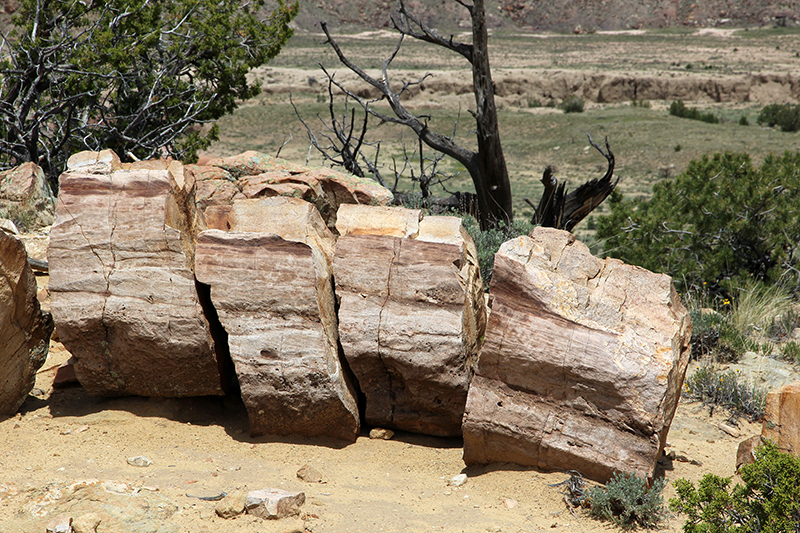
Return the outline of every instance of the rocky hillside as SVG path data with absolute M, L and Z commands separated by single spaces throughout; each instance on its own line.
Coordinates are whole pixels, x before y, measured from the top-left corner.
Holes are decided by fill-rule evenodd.
M 584 31 L 687 26 L 745 26 L 779 24 L 795 25 L 800 11 L 800 0 L 709 0 L 704 2 L 685 0 L 487 0 L 487 16 L 492 27 L 519 28 L 538 31 L 573 31 L 579 27 Z M 311 31 L 321 19 L 333 25 L 376 28 L 389 26 L 389 15 L 396 5 L 394 0 L 329 0 L 312 2 L 301 2 L 301 12 L 297 20 L 298 27 Z M 452 0 L 408 0 L 409 7 L 429 25 L 450 30 L 469 25 L 467 11 Z
M 488 22 L 492 27 L 541 31 L 583 31 L 692 26 L 703 27 L 730 26 L 797 25 L 800 17 L 800 0 L 651 0 L 486 0 Z M 330 25 L 351 29 L 384 28 L 390 26 L 390 15 L 396 6 L 395 0 L 299 0 L 301 8 L 295 23 L 302 30 L 315 31 L 320 21 L 327 21 Z M 407 0 L 407 5 L 424 21 L 431 26 L 451 31 L 469 26 L 468 12 L 453 0 Z M 19 6 L 18 0 L 0 0 L 0 28 L 7 28 L 12 14 Z M 264 13 L 268 13 L 275 0 L 268 0 Z

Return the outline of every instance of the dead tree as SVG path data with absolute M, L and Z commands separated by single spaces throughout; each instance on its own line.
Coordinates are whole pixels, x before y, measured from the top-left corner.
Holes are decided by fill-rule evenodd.
M 397 46 L 391 56 L 382 63 L 382 79 L 375 79 L 349 60 L 331 35 L 325 23 L 320 24 L 328 42 L 343 64 L 371 86 L 379 91 L 391 108 L 395 116 L 390 116 L 377 111 L 361 98 L 338 85 L 340 89 L 346 92 L 382 121 L 401 124 L 411 128 L 426 145 L 459 161 L 471 176 L 479 207 L 479 221 L 482 228 L 487 228 L 501 222 L 510 223 L 513 218 L 512 197 L 508 173 L 500 141 L 492 80 L 487 51 L 488 34 L 486 27 L 483 0 L 477 0 L 471 5 L 455 0 L 469 11 L 472 19 L 473 44 L 455 42 L 453 37 L 445 38 L 408 12 L 404 3 L 400 0 L 398 11 L 392 17 L 393 26 L 401 34 Z M 422 82 L 403 82 L 398 90 L 392 87 L 388 69 L 397 54 L 405 36 L 415 38 L 443 47 L 460 54 L 472 65 L 476 109 L 472 112 L 476 121 L 477 151 L 468 150 L 456 144 L 451 138 L 433 131 L 428 127 L 426 119 L 409 112 L 401 101 L 401 95 L 411 86 Z
M 609 196 L 619 181 L 619 177 L 612 183 L 615 160 L 606 138 L 606 152 L 592 140 L 591 136 L 587 134 L 590 144 L 606 158 L 608 165 L 606 173 L 602 178 L 588 181 L 573 191 L 565 194 L 565 182 L 558 183 L 551 166 L 546 167 L 541 180 L 544 186 L 544 191 L 537 208 L 528 198 L 524 199 L 534 210 L 532 224 L 563 229 L 570 231 Z
M 455 159 L 464 166 L 472 180 L 475 192 L 451 197 L 448 201 L 475 212 L 482 230 L 513 221 L 512 195 L 507 167 L 501 144 L 488 52 L 488 34 L 486 26 L 484 0 L 473 0 L 471 5 L 462 0 L 453 0 L 469 11 L 472 25 L 472 43 L 456 42 L 453 36 L 445 37 L 429 27 L 407 10 L 404 0 L 398 0 L 398 10 L 391 16 L 393 25 L 400 35 L 394 51 L 382 64 L 381 79 L 376 79 L 349 60 L 330 33 L 325 23 L 321 23 L 322 30 L 340 62 L 377 91 L 390 107 L 394 116 L 377 111 L 371 102 L 348 90 L 326 71 L 329 81 L 350 98 L 359 103 L 366 112 L 384 122 L 401 124 L 412 129 L 421 142 L 433 149 Z M 476 122 L 477 151 L 468 150 L 455 143 L 454 138 L 432 131 L 428 126 L 427 117 L 414 115 L 401 103 L 401 97 L 410 87 L 421 84 L 429 73 L 415 82 L 405 81 L 393 87 L 389 74 L 389 67 L 397 55 L 406 36 L 448 49 L 463 56 L 471 65 L 476 108 L 470 111 Z M 609 170 L 604 178 L 588 182 L 564 197 L 564 186 L 549 185 L 552 177 L 551 171 L 546 171 L 545 196 L 540 204 L 542 215 L 534 215 L 540 224 L 567 229 L 568 224 L 570 229 L 608 196 L 616 184 L 610 182 L 613 171 L 613 156 L 609 149 L 607 154 L 592 143 L 609 161 Z M 342 159 L 350 158 L 350 154 L 342 154 Z M 351 144 L 341 144 L 349 150 Z

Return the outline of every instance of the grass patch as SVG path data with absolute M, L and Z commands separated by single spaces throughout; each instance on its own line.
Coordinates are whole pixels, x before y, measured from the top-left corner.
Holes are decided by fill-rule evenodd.
M 737 372 L 729 371 L 723 373 L 706 366 L 702 366 L 686 379 L 683 397 L 692 400 L 701 402 L 705 405 L 725 407 L 733 417 L 744 416 L 752 421 L 761 420 L 764 415 L 766 392 L 746 384 Z
M 528 235 L 534 227 L 527 221 L 519 219 L 509 226 L 502 224 L 497 228 L 492 228 L 482 232 L 478 223 L 473 217 L 464 217 L 463 222 L 464 226 L 476 245 L 481 274 L 485 289 L 487 290 L 493 273 L 494 255 L 503 243 L 521 235 Z

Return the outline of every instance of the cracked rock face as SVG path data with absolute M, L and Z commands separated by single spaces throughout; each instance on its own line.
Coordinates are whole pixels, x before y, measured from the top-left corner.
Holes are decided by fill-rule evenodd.
M 50 336 L 53 329 L 53 323 L 49 313 L 42 313 L 37 297 L 37 285 L 33 272 L 28 264 L 26 251 L 21 240 L 0 230 L 0 415 L 14 415 L 33 388 L 37 370 L 43 365 L 48 353 Z
M 205 165 L 187 165 L 187 169 L 197 181 L 197 204 L 208 220 L 208 228 L 227 229 L 219 227 L 220 213 L 228 210 L 233 203 L 240 200 L 275 197 L 291 197 L 306 200 L 315 206 L 330 229 L 335 231 L 337 209 L 343 204 L 388 205 L 393 197 L 390 191 L 370 180 L 325 168 L 311 169 L 257 152 L 249 151 L 235 156 L 212 159 Z
M 210 286 L 211 299 L 228 334 L 230 350 L 249 417 L 252 435 L 272 434 L 332 437 L 349 441 L 356 440 L 360 426 L 355 390 L 339 358 L 338 334 L 331 266 L 334 238 L 313 205 L 293 197 L 235 201 L 222 226 L 232 230 L 210 229 L 199 234 L 197 245 L 196 268 L 198 280 Z
M 337 227 L 341 235 L 337 242 L 334 266 L 337 296 L 340 300 L 339 329 L 344 353 L 366 399 L 365 416 L 367 424 L 441 436 L 456 436 L 461 434 L 461 423 L 471 372 L 485 324 L 485 310 L 476 252 L 471 239 L 455 217 L 421 217 L 420 211 L 397 208 L 344 205 L 339 208 Z
M 605 483 L 616 470 L 651 477 L 664 444 L 679 399 L 690 352 L 691 322 L 675 291 L 671 279 L 613 259 L 599 260 L 568 232 L 536 227 L 530 236 L 506 241 L 496 255 L 490 291 L 493 303 L 485 341 L 470 389 L 463 426 L 465 462 L 470 465 L 505 461 L 547 470 L 579 470 L 584 476 Z
M 113 151 L 85 152 L 72 157 L 67 172 L 61 175 L 56 221 L 51 230 L 49 251 L 51 307 L 61 341 L 75 358 L 75 371 L 80 382 L 90 393 L 98 395 L 136 395 L 171 397 L 222 394 L 221 378 L 213 341 L 197 293 L 192 266 L 191 236 L 174 228 L 192 228 L 186 209 L 176 208 L 176 198 L 186 198 L 183 170 L 179 163 L 133 165 L 123 169 Z

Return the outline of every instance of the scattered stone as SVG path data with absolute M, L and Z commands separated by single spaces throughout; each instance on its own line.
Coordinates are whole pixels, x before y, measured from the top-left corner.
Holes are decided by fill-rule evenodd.
M 537 227 L 528 235 L 505 242 L 497 253 L 490 290 L 493 303 L 482 351 L 470 386 L 463 427 L 465 464 L 469 465 L 508 462 L 550 470 L 577 470 L 588 478 L 605 484 L 617 470 L 651 478 L 657 463 L 679 400 L 690 351 L 691 321 L 668 276 L 650 272 L 614 259 L 599 260 L 569 232 Z
M 230 492 L 221 500 L 216 505 L 215 510 L 217 515 L 225 519 L 233 518 L 242 514 L 245 512 L 247 496 L 247 492 L 240 490 L 236 490 Z
M 20 233 L 13 221 L 4 218 L 0 218 L 0 230 L 4 231 L 4 232 L 14 236 L 19 236 Z
M 675 456 L 675 460 L 680 461 L 678 462 L 688 463 L 695 466 L 702 466 L 703 464 L 702 462 L 694 459 L 692 459 L 683 454 L 678 454 Z
M 50 520 L 46 528 L 46 533 L 72 533 L 73 531 L 72 525 L 73 519 L 69 514 L 59 514 Z
M 740 436 L 740 432 L 735 428 L 727 424 L 723 423 L 717 423 L 717 427 L 725 433 L 732 437 L 736 438 Z
M 34 387 L 37 372 L 45 362 L 49 349 L 49 341 L 53 328 L 53 322 L 49 313 L 42 312 L 37 296 L 37 284 L 34 274 L 27 261 L 27 255 L 22 241 L 4 231 L 0 231 L 0 415 L 10 416 L 15 414 Z
M 70 386 L 79 384 L 75 371 L 74 364 L 74 358 L 70 358 L 70 359 L 58 367 L 54 376 L 53 385 L 54 388 L 64 388 Z
M 296 434 L 309 437 L 326 436 L 354 442 L 361 430 L 355 388 L 340 359 L 335 299 L 331 265 L 335 240 L 312 204 L 291 197 L 235 201 L 226 224 L 232 231 L 210 229 L 201 233 L 197 240 L 196 274 L 199 281 L 210 286 L 210 297 L 228 336 L 230 351 L 249 418 L 251 435 L 276 434 Z
M 468 479 L 468 475 L 462 473 L 453 477 L 448 484 L 449 486 L 456 487 L 460 487 L 467 483 Z
M 510 509 L 516 507 L 518 503 L 518 501 L 514 499 L 509 498 L 505 498 L 507 499 L 504 499 L 504 505 L 508 508 Z
M 206 495 L 193 495 L 186 492 L 186 497 L 199 499 L 205 501 L 220 501 L 224 499 L 227 494 L 225 491 L 218 493 L 214 493 Z
M 246 501 L 246 512 L 264 519 L 279 519 L 291 516 L 297 516 L 300 512 L 300 508 L 305 501 L 305 494 L 302 492 L 289 492 L 278 489 L 263 489 L 261 490 L 251 491 L 247 494 Z
M 298 470 L 296 474 L 298 478 L 306 482 L 311 483 L 326 483 L 323 474 L 315 468 L 311 464 L 306 464 Z
M 148 457 L 144 456 L 137 456 L 135 457 L 131 457 L 127 459 L 127 463 L 132 466 L 143 467 L 148 467 L 152 465 L 152 461 Z
M 49 253 L 51 307 L 61 341 L 75 358 L 75 372 L 83 387 L 92 394 L 101 396 L 134 395 L 165 397 L 220 395 L 224 393 L 221 375 L 209 324 L 203 311 L 193 272 L 196 219 L 192 185 L 180 163 L 159 161 L 161 169 L 153 169 L 155 162 L 143 162 L 119 169 L 114 154 L 80 153 L 70 159 L 67 172 L 61 174 L 56 221 L 51 229 Z
M 372 428 L 369 433 L 369 438 L 372 439 L 391 440 L 395 433 L 391 430 L 382 428 Z
M 767 393 L 764 419 L 761 438 L 773 441 L 781 451 L 800 457 L 800 380 Z
M 485 325 L 486 313 L 475 245 L 456 217 L 422 217 L 420 210 L 356 205 L 341 205 L 337 225 L 340 236 L 337 242 L 334 269 L 339 310 L 339 332 L 344 353 L 365 397 L 365 421 L 372 426 L 392 428 L 438 436 L 459 436 L 469 380 Z
M 738 471 L 741 466 L 753 463 L 755 460 L 754 450 L 761 445 L 761 436 L 753 436 L 739 443 L 737 450 L 736 470 Z
M 72 525 L 73 533 L 97 533 L 97 529 L 102 522 L 102 518 L 98 513 L 92 512 L 80 516 L 73 521 Z

